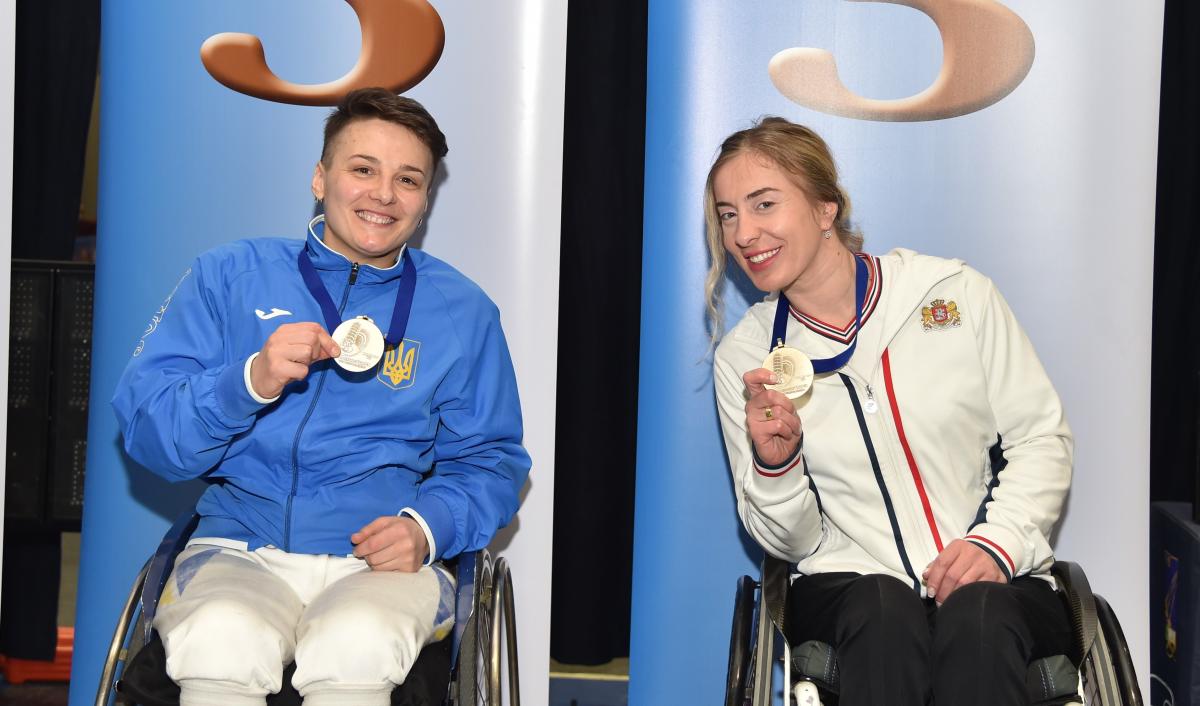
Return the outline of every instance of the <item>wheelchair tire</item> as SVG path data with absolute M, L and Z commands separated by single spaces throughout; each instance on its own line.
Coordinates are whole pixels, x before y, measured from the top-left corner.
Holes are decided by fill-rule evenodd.
M 450 702 L 452 706 L 489 706 L 489 683 L 488 662 L 491 634 L 490 598 L 493 590 L 492 568 L 490 557 L 482 553 L 482 559 L 477 575 L 473 610 L 465 628 L 459 650 L 457 666 Z
M 1103 630 L 1097 630 L 1091 648 L 1085 656 L 1080 669 L 1082 681 L 1085 706 L 1122 706 L 1120 687 L 1112 660 L 1110 647 Z
M 726 689 L 725 706 L 746 706 L 745 687 L 750 664 L 750 656 L 754 647 L 752 639 L 753 632 L 754 600 L 757 583 L 749 576 L 742 576 L 737 583 L 731 630 Z
M 1099 595 L 1095 595 L 1095 600 L 1100 627 L 1109 648 L 1109 656 L 1112 664 L 1120 700 L 1113 702 L 1124 706 L 1142 706 L 1141 693 L 1125 638 L 1119 622 L 1107 601 Z

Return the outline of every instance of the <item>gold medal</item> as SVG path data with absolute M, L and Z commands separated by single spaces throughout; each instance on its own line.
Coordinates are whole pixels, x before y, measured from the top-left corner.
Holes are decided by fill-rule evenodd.
M 377 365 L 384 352 L 384 338 L 382 333 L 372 320 L 365 316 L 359 316 L 342 322 L 331 335 L 341 350 L 341 354 L 334 360 L 338 365 L 351 372 L 361 372 L 372 369 Z
M 763 362 L 762 367 L 774 373 L 780 381 L 775 384 L 765 384 L 766 388 L 781 392 L 790 399 L 795 400 L 803 396 L 811 387 L 814 375 L 813 365 L 808 357 L 799 350 L 786 346 L 781 342 L 771 351 Z

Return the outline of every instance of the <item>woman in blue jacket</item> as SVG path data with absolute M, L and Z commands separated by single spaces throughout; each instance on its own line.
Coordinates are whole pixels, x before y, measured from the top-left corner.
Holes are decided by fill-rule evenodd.
M 293 683 L 307 704 L 387 704 L 392 686 L 402 682 L 423 644 L 444 636 L 452 624 L 453 582 L 435 560 L 483 547 L 514 515 L 531 461 L 522 446 L 521 416 L 514 374 L 496 307 L 477 286 L 450 266 L 405 244 L 424 220 L 436 171 L 448 148 L 439 127 L 419 103 L 378 88 L 351 92 L 327 119 L 322 153 L 311 186 L 325 213 L 309 223 L 305 239 L 265 238 L 234 242 L 200 255 L 161 307 L 134 352 L 113 399 L 129 456 L 168 479 L 202 479 L 210 484 L 197 506 L 202 519 L 165 590 L 155 622 L 166 648 L 168 673 L 180 686 L 183 706 L 259 704 L 280 688 L 284 664 L 297 662 Z

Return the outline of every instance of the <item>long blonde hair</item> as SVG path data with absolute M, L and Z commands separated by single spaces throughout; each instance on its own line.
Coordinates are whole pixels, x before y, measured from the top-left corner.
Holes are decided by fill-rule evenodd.
M 715 173 L 725 164 L 738 155 L 749 152 L 765 157 L 791 176 L 796 186 L 817 202 L 835 203 L 838 207 L 833 229 L 844 246 L 852 252 L 861 251 L 864 237 L 850 221 L 851 205 L 849 197 L 839 183 L 837 169 L 830 151 L 824 140 L 811 129 L 779 117 L 762 117 L 753 127 L 733 133 L 725 139 L 707 177 L 704 200 L 707 245 L 709 250 L 710 264 L 705 283 L 705 295 L 712 339 L 717 340 L 723 330 L 722 315 L 723 303 L 721 293 L 727 257 L 713 190 Z

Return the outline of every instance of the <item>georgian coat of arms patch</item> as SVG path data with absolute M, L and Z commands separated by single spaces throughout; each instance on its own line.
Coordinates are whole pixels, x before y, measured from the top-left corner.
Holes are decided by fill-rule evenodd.
M 947 302 L 942 299 L 933 299 L 928 306 L 922 308 L 922 326 L 925 331 L 938 330 L 957 327 L 961 326 L 960 314 L 954 301 Z

